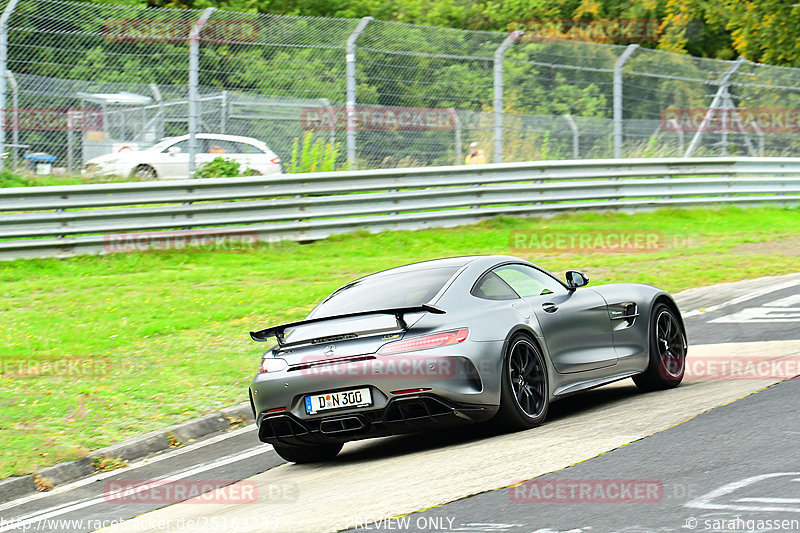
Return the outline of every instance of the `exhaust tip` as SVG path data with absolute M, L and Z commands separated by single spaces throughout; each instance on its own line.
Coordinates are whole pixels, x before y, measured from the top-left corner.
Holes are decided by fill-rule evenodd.
M 332 435 L 351 432 L 356 432 L 363 429 L 367 426 L 360 417 L 354 416 L 323 420 L 320 424 L 320 432 L 327 435 Z

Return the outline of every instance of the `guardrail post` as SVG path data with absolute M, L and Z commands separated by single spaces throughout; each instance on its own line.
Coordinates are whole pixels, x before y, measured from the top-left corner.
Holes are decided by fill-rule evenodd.
M 613 73 L 613 146 L 614 158 L 618 159 L 622 157 L 622 151 L 623 133 L 622 129 L 623 121 L 623 87 L 622 70 L 625 63 L 639 46 L 638 44 L 630 44 L 614 64 Z
M 199 76 L 199 50 L 200 33 L 216 8 L 210 7 L 205 9 L 189 34 L 189 103 L 188 129 L 189 137 L 189 177 L 193 177 L 196 169 L 195 158 L 197 150 L 196 141 L 196 136 L 198 127 L 199 109 L 199 98 L 198 94 Z
M 7 89 L 6 84 L 6 79 L 8 52 L 8 25 L 10 18 L 16 7 L 18 0 L 10 0 L 6 6 L 0 18 L 0 169 L 4 169 L 4 158 L 2 157 L 5 153 L 5 134 L 6 128 L 5 117 Z
M 730 77 L 746 62 L 745 58 L 741 57 L 736 60 L 720 79 L 719 83 L 719 87 L 701 123 L 683 157 L 691 157 L 694 152 L 699 145 L 705 130 L 715 110 L 718 108 L 728 92 L 728 84 Z
M 496 50 L 494 54 L 494 131 L 494 163 L 502 163 L 503 145 L 503 121 L 504 99 L 504 54 L 525 32 L 518 30 L 510 33 Z
M 349 37 L 346 44 L 346 108 L 347 130 L 347 159 L 351 166 L 351 168 L 355 168 L 356 158 L 356 123 L 355 119 L 356 103 L 356 41 L 365 29 L 367 25 L 374 18 L 368 16 L 361 19 L 355 29 Z

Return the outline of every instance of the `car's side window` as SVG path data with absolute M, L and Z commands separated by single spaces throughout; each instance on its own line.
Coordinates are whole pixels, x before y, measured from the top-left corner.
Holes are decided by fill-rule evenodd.
M 242 142 L 242 153 L 249 154 L 264 154 L 265 152 L 259 148 L 251 144 Z
M 519 297 L 510 286 L 493 272 L 486 272 L 478 281 L 472 289 L 471 294 L 480 298 L 492 300 L 503 300 L 518 299 Z
M 169 146 L 162 151 L 164 153 L 168 153 L 170 149 L 177 148 L 179 149 L 179 151 L 184 153 L 188 152 L 188 147 L 189 141 L 186 139 L 175 143 Z
M 222 156 L 223 154 L 242 153 L 238 151 L 239 148 L 237 143 L 231 141 L 216 139 L 205 139 L 204 142 L 205 146 L 204 149 L 204 153 L 215 154 Z
M 516 291 L 520 296 L 527 297 L 551 294 L 564 294 L 568 292 L 564 285 L 549 275 L 541 271 L 529 266 L 516 264 L 510 264 L 495 268 L 494 273 Z
M 231 153 L 244 154 L 249 153 L 249 147 L 246 143 L 231 141 L 229 143 L 231 147 Z

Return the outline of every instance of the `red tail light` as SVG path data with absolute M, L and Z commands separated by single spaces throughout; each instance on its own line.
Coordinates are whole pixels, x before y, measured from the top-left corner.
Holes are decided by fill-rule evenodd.
M 430 391 L 432 389 L 428 388 L 416 388 L 414 389 L 406 389 L 402 390 L 392 391 L 391 394 L 395 395 L 399 395 L 415 393 Z
M 383 355 L 394 354 L 412 351 L 416 351 L 457 344 L 462 342 L 467 339 L 469 331 L 466 327 L 461 329 L 442 332 L 411 338 L 386 344 L 379 349 L 378 353 Z
M 277 157 L 270 160 L 270 162 L 274 164 L 279 164 L 281 163 L 280 158 Z

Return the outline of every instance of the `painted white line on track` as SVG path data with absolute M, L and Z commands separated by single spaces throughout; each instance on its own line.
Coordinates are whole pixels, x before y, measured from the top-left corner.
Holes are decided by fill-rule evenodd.
M 683 318 L 687 318 L 722 309 L 729 306 L 744 302 L 785 289 L 800 285 L 800 279 L 796 279 L 757 290 L 719 304 L 696 310 L 693 310 L 682 314 Z
M 796 305 L 800 305 L 800 293 L 793 295 L 771 302 L 770 307 L 792 307 Z
M 725 485 L 693 500 L 683 506 L 690 508 L 713 510 L 749 511 L 764 512 L 795 512 L 800 513 L 800 506 L 795 507 L 784 505 L 779 505 L 775 503 L 768 505 L 766 501 L 763 505 L 750 505 L 736 504 L 729 502 L 720 502 L 719 500 L 733 493 L 738 490 L 751 486 L 761 481 L 777 478 L 800 475 L 800 472 L 780 472 L 759 475 L 750 477 L 734 482 Z
M 764 503 L 777 504 L 800 504 L 800 498 L 775 498 L 753 497 L 748 498 L 741 498 L 736 500 L 736 502 Z M 800 512 L 800 509 L 797 510 Z
M 188 453 L 190 453 L 210 445 L 250 432 L 256 433 L 256 429 L 254 425 L 233 430 L 180 448 L 141 459 L 131 463 L 125 468 L 95 474 L 70 483 L 58 486 L 52 490 L 45 492 L 38 492 L 22 498 L 0 505 L 0 511 L 20 506 L 27 503 L 56 494 L 64 493 L 101 480 L 118 475 L 123 472 L 128 472 Z M 271 445 L 263 444 L 263 452 L 272 449 Z
M 96 505 L 107 503 L 107 494 L 76 503 L 72 503 L 43 510 L 14 520 L 12 524 L 4 527 L 0 527 L 0 533 L 6 531 L 22 528 L 29 528 L 33 524 Z M 177 481 L 206 471 L 211 470 L 264 453 L 270 448 L 261 445 L 248 450 L 219 459 L 211 463 L 187 469 L 177 473 L 172 473 L 151 481 L 155 482 L 166 479 L 170 481 Z
M 424 446 L 426 437 L 421 435 L 412 439 L 379 439 L 348 443 L 340 456 L 332 462 L 308 465 L 284 464 L 248 479 L 263 488 L 292 482 L 301 489 L 296 500 L 283 503 L 276 509 L 258 505 L 226 505 L 202 503 L 165 507 L 103 530 L 118 533 L 184 531 L 175 524 L 203 519 L 238 524 L 227 528 L 226 533 L 277 531 L 306 533 L 350 529 L 365 521 L 398 516 L 513 484 L 564 468 L 683 422 L 708 410 L 734 401 L 781 380 L 777 379 L 689 381 L 677 388 L 653 393 L 639 394 L 628 380 L 595 391 L 596 398 L 606 398 L 595 404 L 589 399 L 585 408 L 578 412 L 552 420 L 532 430 L 484 438 Z M 768 354 L 776 359 L 800 354 L 800 340 L 690 346 L 689 357 L 743 357 L 750 353 Z M 257 520 L 266 516 L 274 518 L 269 527 L 255 526 Z M 150 524 L 173 524 L 158 530 Z M 395 445 L 409 448 L 396 450 Z
M 779 323 L 800 322 L 800 307 L 777 307 L 765 306 L 756 308 L 746 308 L 734 313 L 710 320 L 709 323 L 747 323 L 751 324 L 758 323 Z

